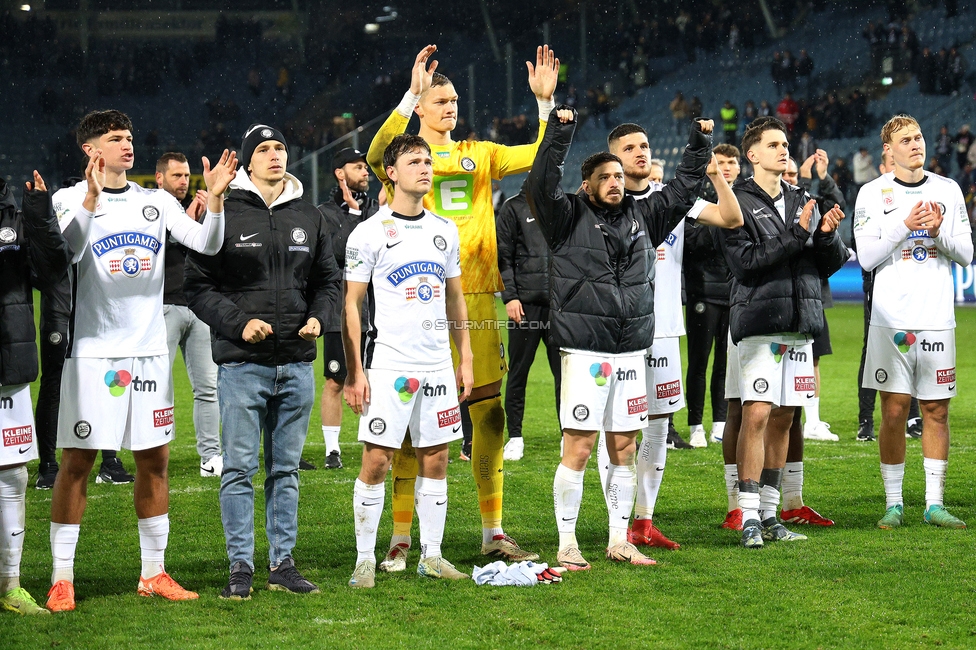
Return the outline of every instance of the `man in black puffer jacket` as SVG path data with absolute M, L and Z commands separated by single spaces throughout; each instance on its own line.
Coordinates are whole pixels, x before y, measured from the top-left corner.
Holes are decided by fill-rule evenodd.
M 550 253 L 539 224 L 529 209 L 524 189 L 519 194 L 506 201 L 496 216 L 496 236 L 498 252 L 498 266 L 504 285 L 502 296 L 510 321 L 517 326 L 509 330 L 509 371 L 505 396 L 505 408 L 509 439 L 504 450 L 504 460 L 520 460 L 523 455 L 522 423 L 524 413 L 527 378 L 540 341 L 545 345 L 550 369 L 554 378 L 556 409 L 559 413 L 560 358 L 558 348 L 550 339 L 549 320 L 548 269 Z
M 319 591 L 295 569 L 292 553 L 297 536 L 298 466 L 314 401 L 315 384 L 311 365 L 316 355 L 315 341 L 333 313 L 339 294 L 339 273 L 326 223 L 319 209 L 302 199 L 302 184 L 286 171 L 287 146 L 280 130 L 260 124 L 249 127 L 242 146 L 241 165 L 225 204 L 226 226 L 221 252 L 211 257 L 190 253 L 185 269 L 184 294 L 192 311 L 211 327 L 213 356 L 218 366 L 218 389 L 224 457 L 220 491 L 221 511 L 231 571 L 229 583 L 220 596 L 235 600 L 248 600 L 253 577 L 254 527 L 254 502 L 252 478 L 257 472 L 263 429 L 266 473 L 265 494 L 270 563 L 269 589 L 302 593 Z
M 329 201 L 317 206 L 324 216 L 331 235 L 335 260 L 339 269 L 344 268 L 346 241 L 355 227 L 374 214 L 380 207 L 378 201 L 368 196 L 369 170 L 364 154 L 353 148 L 346 148 L 337 152 L 333 158 L 332 166 L 337 185 Z M 341 337 L 341 311 L 342 305 L 340 300 L 323 329 L 323 364 L 326 381 L 321 395 L 321 423 L 326 450 L 325 469 L 342 469 L 339 438 L 342 416 L 342 391 L 347 372 Z M 364 314 L 368 313 L 368 299 L 364 305 Z M 362 322 L 367 323 L 365 316 Z
M 34 172 L 35 191 L 28 182 L 22 212 L 17 209 L 11 188 L 0 177 L 0 428 L 3 434 L 0 449 L 0 570 L 0 610 L 6 609 L 22 614 L 49 614 L 48 610 L 38 606 L 29 593 L 20 586 L 20 566 L 25 536 L 27 471 L 26 464 L 38 458 L 29 384 L 37 378 L 38 366 L 32 287 L 43 289 L 55 284 L 68 267 L 68 250 L 57 224 L 46 187 L 38 173 Z
M 790 163 L 786 127 L 774 118 L 759 118 L 747 127 L 742 148 L 755 169 L 755 176 L 737 183 L 734 188 L 745 221 L 742 228 L 723 232 L 726 258 L 733 276 L 730 318 L 731 338 L 737 349 L 731 350 L 725 396 L 742 401 L 742 411 L 737 450 L 739 505 L 742 511 L 742 545 L 748 548 L 762 547 L 764 541 L 806 539 L 789 531 L 775 518 L 794 408 L 817 390 L 812 365 L 812 339 L 824 328 L 820 280 L 839 270 L 849 255 L 836 230 L 844 212 L 835 207 L 821 217 L 814 200 L 804 191 L 781 180 Z
M 583 472 L 600 428 L 606 429 L 610 465 L 606 488 L 611 524 L 607 558 L 642 565 L 654 563 L 627 541 L 627 529 L 634 502 L 636 479 L 633 468 L 636 436 L 648 418 L 644 354 L 654 341 L 653 291 L 655 250 L 691 208 L 711 155 L 711 121 L 696 122 L 674 180 L 642 201 L 624 195 L 624 171 L 619 158 L 607 152 L 592 155 L 582 164 L 583 196 L 565 194 L 561 188 L 563 164 L 576 126 L 576 112 L 564 107 L 553 112 L 525 186 L 532 214 L 537 218 L 551 253 L 549 280 L 551 338 L 562 350 L 561 422 L 565 441 L 563 458 L 555 473 L 554 492 L 557 525 L 560 535 L 558 563 L 574 571 L 589 568 L 578 547 L 574 532 L 582 494 Z

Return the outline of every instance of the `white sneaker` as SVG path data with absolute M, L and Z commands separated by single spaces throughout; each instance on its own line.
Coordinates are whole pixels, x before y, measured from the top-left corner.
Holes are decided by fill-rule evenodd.
M 692 448 L 703 448 L 707 447 L 707 442 L 704 429 L 702 425 L 695 425 L 691 427 L 690 436 L 688 443 Z
M 803 435 L 804 439 L 818 441 L 839 441 L 839 436 L 830 432 L 830 424 L 823 422 L 814 422 L 812 423 L 805 423 L 803 430 Z
M 710 434 L 709 441 L 712 443 L 721 443 L 724 436 L 725 422 L 713 422 Z
M 201 477 L 220 477 L 222 472 L 223 463 L 221 455 L 216 455 L 206 461 L 201 461 L 200 468 L 200 473 Z
M 523 459 L 524 449 L 524 441 L 522 437 L 511 438 L 506 444 L 504 448 L 503 457 L 505 461 L 517 461 Z

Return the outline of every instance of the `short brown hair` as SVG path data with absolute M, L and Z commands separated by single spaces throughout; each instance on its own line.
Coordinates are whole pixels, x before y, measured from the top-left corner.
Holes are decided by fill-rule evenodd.
M 170 161 L 174 161 L 181 164 L 189 162 L 183 153 L 177 152 L 165 152 L 158 160 L 156 164 L 156 173 L 164 173 L 167 171 Z
M 921 129 L 916 119 L 909 115 L 905 114 L 900 114 L 894 116 L 888 120 L 882 128 L 880 133 L 881 139 L 883 144 L 891 144 L 891 139 L 896 132 L 906 127 L 912 126 Z
M 419 149 L 430 155 L 430 148 L 427 142 L 421 136 L 403 133 L 394 137 L 385 150 L 383 156 L 384 170 L 394 166 L 397 160 L 403 154 Z
M 778 130 L 787 133 L 786 126 L 779 119 L 767 116 L 768 117 L 760 117 L 752 121 L 747 127 L 743 136 L 741 151 L 747 153 L 750 149 L 761 141 L 763 132 L 774 130 Z
M 613 143 L 623 137 L 636 133 L 640 133 L 646 135 L 646 130 L 638 124 L 630 123 L 624 123 L 614 128 L 608 135 L 608 147 L 611 147 Z
M 741 154 L 738 148 L 733 145 L 725 143 L 721 143 L 713 147 L 713 151 L 715 154 L 724 156 L 730 158 L 741 159 Z
M 77 145 L 81 146 L 111 131 L 117 131 L 128 130 L 131 134 L 132 128 L 132 122 L 126 114 L 116 110 L 105 110 L 103 111 L 93 111 L 84 116 L 79 124 L 76 134 Z
M 434 72 L 432 76 L 431 86 L 421 93 L 421 97 L 424 97 L 430 89 L 437 87 L 443 86 L 452 85 L 451 80 L 445 75 L 438 72 Z
M 612 153 L 606 152 L 600 152 L 590 156 L 583 161 L 581 168 L 581 175 L 583 180 L 588 180 L 597 168 L 609 162 L 615 162 L 622 165 L 620 158 Z

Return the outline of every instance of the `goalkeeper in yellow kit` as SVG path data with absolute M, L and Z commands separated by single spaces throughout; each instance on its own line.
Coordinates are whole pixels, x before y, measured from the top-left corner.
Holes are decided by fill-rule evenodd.
M 497 321 L 494 293 L 503 287 L 498 267 L 491 181 L 530 169 L 552 108 L 559 63 L 548 46 L 538 47 L 535 65 L 527 61 L 529 85 L 539 104 L 540 131 L 534 144 L 507 146 L 481 141 L 452 141 L 451 132 L 457 124 L 457 92 L 448 78 L 436 72 L 437 62 L 426 63 L 437 48 L 430 44 L 417 55 L 412 72 L 410 89 L 374 137 L 367 154 L 367 161 L 392 198 L 393 188 L 382 164 L 383 152 L 395 136 L 404 132 L 413 111 L 420 117 L 420 136 L 430 145 L 433 158 L 434 183 L 424 200 L 425 208 L 456 223 L 460 236 L 461 280 L 470 322 Z M 536 560 L 539 555 L 522 550 L 502 529 L 504 414 L 500 393 L 502 378 L 507 370 L 500 334 L 496 327 L 481 327 L 470 330 L 474 364 L 474 386 L 468 401 L 472 427 L 471 467 L 476 483 L 483 528 L 482 553 L 511 561 Z M 410 540 L 417 461 L 408 439 L 393 459 L 393 535 L 388 555 L 378 568 L 382 571 L 404 571 Z

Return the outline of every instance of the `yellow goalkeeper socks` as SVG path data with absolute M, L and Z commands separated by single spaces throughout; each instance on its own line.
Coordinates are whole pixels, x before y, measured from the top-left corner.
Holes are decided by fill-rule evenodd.
M 477 489 L 484 534 L 489 542 L 495 534 L 501 534 L 504 474 L 503 467 L 504 431 L 505 415 L 500 395 L 469 404 L 469 411 L 472 423 L 472 451 L 471 466 Z

